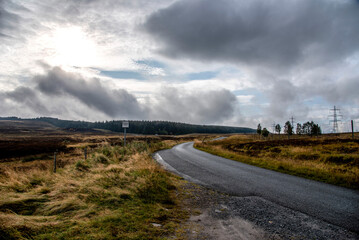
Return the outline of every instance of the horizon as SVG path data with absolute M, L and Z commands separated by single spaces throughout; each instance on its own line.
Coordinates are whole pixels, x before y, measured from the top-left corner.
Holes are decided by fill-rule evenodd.
M 216 1 L 194 0 L 117 1 L 113 0 L 95 1 L 38 1 L 0 0 L 0 110 L 3 115 L 30 118 L 41 116 L 78 121 L 113 121 L 111 119 L 130 119 L 148 121 L 168 121 L 199 125 L 236 126 L 256 129 L 258 123 L 272 132 L 273 123 L 282 125 L 293 116 L 295 124 L 313 121 L 321 126 L 323 133 L 330 133 L 333 127 L 331 110 L 335 106 L 340 109 L 339 132 L 350 132 L 350 120 L 354 120 L 356 129 L 359 124 L 359 52 L 359 2 L 350 0 L 287 0 L 266 1 L 222 0 Z
M 43 116 L 39 117 L 23 118 L 18 117 L 14 116 L 6 116 L 6 117 L 0 116 L 0 120 L 8 120 L 5 118 L 8 118 L 10 121 L 12 117 L 13 118 L 21 120 L 35 120 L 44 118 L 47 119 L 54 119 L 62 121 L 66 121 L 85 122 L 93 123 L 100 122 L 108 122 L 113 121 L 117 122 L 126 121 L 132 122 L 130 121 L 136 122 L 134 121 L 139 121 L 162 122 L 167 122 L 183 124 L 190 125 L 216 126 L 222 127 L 239 128 L 246 128 L 255 130 L 256 129 L 244 126 L 235 126 L 225 125 L 205 124 L 199 124 L 184 122 L 180 122 L 164 120 L 143 120 L 123 119 L 110 119 L 98 121 L 94 120 L 95 121 L 79 120 L 67 119 L 63 119 L 51 117 Z

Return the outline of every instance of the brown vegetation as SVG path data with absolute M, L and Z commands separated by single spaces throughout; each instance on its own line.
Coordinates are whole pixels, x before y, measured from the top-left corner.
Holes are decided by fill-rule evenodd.
M 122 147 L 122 135 L 110 133 L 67 133 L 56 129 L 60 134 L 48 134 L 44 131 L 27 133 L 17 132 L 3 134 L 1 139 L 0 186 L 0 239 L 157 239 L 174 234 L 181 220 L 187 218 L 187 212 L 182 210 L 178 201 L 177 190 L 182 181 L 171 174 L 166 172 L 152 159 L 151 154 L 157 150 L 170 147 L 184 140 L 193 140 L 195 136 L 172 137 L 150 136 L 128 136 L 126 148 Z M 53 174 L 53 153 L 57 148 L 58 152 L 57 157 L 57 172 Z M 88 158 L 84 160 L 84 150 L 87 146 Z

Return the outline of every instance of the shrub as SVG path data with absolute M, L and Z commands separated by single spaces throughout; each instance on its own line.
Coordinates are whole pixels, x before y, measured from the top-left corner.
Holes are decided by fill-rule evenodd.
M 170 180 L 168 176 L 164 172 L 156 171 L 156 172 L 151 174 L 146 178 L 145 183 L 140 186 L 137 190 L 137 196 L 147 203 L 160 202 L 162 203 L 173 204 L 173 202 L 170 196 L 170 194 L 169 190 L 173 189 L 176 187 L 170 183 Z
M 264 127 L 261 133 L 263 137 L 268 137 L 269 133 L 269 131 L 265 128 Z

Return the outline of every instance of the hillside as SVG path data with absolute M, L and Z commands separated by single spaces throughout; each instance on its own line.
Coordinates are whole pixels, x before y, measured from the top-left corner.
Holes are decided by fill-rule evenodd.
M 196 133 L 214 133 L 218 134 L 235 133 L 255 133 L 255 130 L 250 128 L 240 127 L 219 126 L 213 125 L 198 125 L 174 122 L 164 121 L 129 121 L 130 127 L 126 132 L 136 134 L 148 134 L 171 135 L 176 135 Z M 99 122 L 75 121 L 67 120 L 63 120 L 55 118 L 42 117 L 38 118 L 30 119 L 23 119 L 15 117 L 1 117 L 0 120 L 17 121 L 27 121 L 31 124 L 35 122 L 41 122 L 48 123 L 56 127 L 66 129 L 87 130 L 96 129 L 100 129 L 109 130 L 115 132 L 123 132 L 122 124 L 122 120 Z

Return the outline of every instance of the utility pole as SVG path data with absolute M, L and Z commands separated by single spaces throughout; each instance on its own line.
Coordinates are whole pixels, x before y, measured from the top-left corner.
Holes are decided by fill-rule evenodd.
M 291 123 L 293 129 L 294 127 L 294 122 L 295 118 L 293 116 L 289 119 L 291 119 Z
M 351 125 L 352 137 L 354 140 L 354 122 L 355 121 L 351 120 Z
M 273 123 L 272 126 L 273 133 L 275 133 L 275 129 L 276 123 Z
M 338 126 L 338 122 L 341 122 L 341 120 L 337 118 L 343 117 L 342 116 L 342 115 L 338 113 L 340 113 L 340 109 L 335 106 L 333 107 L 335 108 L 329 110 L 334 112 L 332 113 L 334 114 L 328 116 L 333 118 L 334 119 L 329 121 L 333 123 L 333 127 L 332 131 L 333 133 L 337 133 L 339 130 Z

